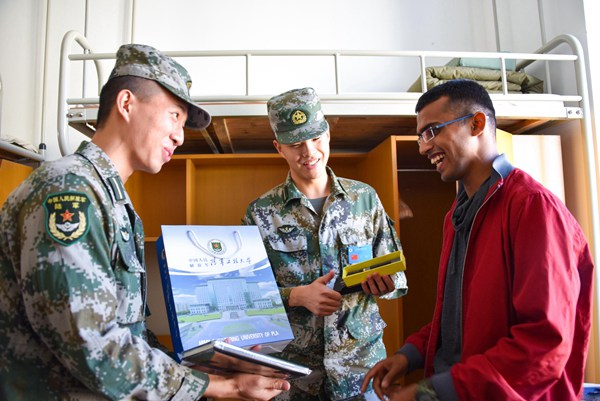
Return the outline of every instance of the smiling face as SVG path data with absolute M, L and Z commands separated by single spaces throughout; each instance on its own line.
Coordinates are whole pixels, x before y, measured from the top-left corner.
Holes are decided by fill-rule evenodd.
M 287 162 L 289 166 L 292 178 L 297 185 L 305 185 L 322 180 L 327 180 L 326 167 L 330 152 L 330 135 L 329 131 L 325 131 L 322 135 L 308 140 L 291 144 L 281 144 L 275 140 L 274 144 L 278 152 Z
M 478 146 L 477 136 L 473 134 L 472 118 L 468 118 L 461 121 L 447 125 L 437 131 L 435 137 L 427 143 L 421 141 L 419 148 L 420 154 L 426 156 L 436 168 L 441 175 L 442 180 L 446 182 L 461 181 L 467 179 L 473 169 L 473 164 L 476 163 Z M 425 129 L 457 118 L 462 116 L 461 112 L 448 106 L 448 97 L 442 97 L 426 106 L 417 114 L 417 132 L 421 132 Z
M 183 101 L 156 84 L 150 83 L 157 86 L 155 93 L 144 99 L 137 97 L 133 103 L 130 115 L 130 133 L 127 137 L 131 167 L 132 171 L 143 171 L 149 173 L 158 173 L 163 165 L 170 160 L 177 146 L 183 145 L 184 135 L 183 127 L 187 118 L 188 105 Z

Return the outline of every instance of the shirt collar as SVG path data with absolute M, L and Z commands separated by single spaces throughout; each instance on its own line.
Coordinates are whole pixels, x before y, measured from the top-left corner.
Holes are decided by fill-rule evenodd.
M 507 159 L 505 154 L 499 154 L 494 160 L 492 165 L 493 169 L 492 176 L 495 172 L 497 176 L 492 178 L 505 179 L 514 168 L 511 163 Z
M 495 184 L 491 184 L 490 188 L 496 189 L 497 187 L 502 185 L 504 180 L 510 173 L 514 168 L 511 163 L 507 159 L 505 154 L 501 154 L 496 157 L 492 163 L 491 181 Z M 464 193 L 464 188 L 463 184 L 459 180 L 458 190 L 458 194 Z
M 296 199 L 300 199 L 306 196 L 296 187 L 291 177 L 291 173 L 288 171 L 288 175 L 284 185 L 284 203 L 288 204 L 287 203 L 292 200 Z M 337 196 L 339 195 L 343 196 L 348 194 L 342 183 L 334 173 L 332 169 L 328 166 L 326 166 L 326 171 L 330 179 L 331 183 L 331 195 Z
M 92 164 L 105 185 L 111 189 L 111 193 L 115 201 L 127 201 L 127 194 L 122 181 L 113 162 L 103 150 L 95 144 L 88 141 L 83 141 L 75 152 L 86 159 Z

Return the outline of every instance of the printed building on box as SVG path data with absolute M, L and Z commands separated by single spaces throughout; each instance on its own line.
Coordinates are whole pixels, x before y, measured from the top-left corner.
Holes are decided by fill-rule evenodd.
M 175 353 L 180 355 L 212 340 L 222 340 L 241 347 L 262 344 L 264 352 L 280 351 L 294 338 L 258 228 L 253 226 L 182 226 L 162 226 L 162 235 L 157 242 L 157 253 L 170 329 Z

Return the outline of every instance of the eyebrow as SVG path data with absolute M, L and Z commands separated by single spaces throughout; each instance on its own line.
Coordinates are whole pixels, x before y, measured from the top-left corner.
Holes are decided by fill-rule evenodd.
M 430 123 L 420 129 L 417 129 L 416 133 L 419 134 L 426 130 L 427 129 L 435 126 L 441 123 L 439 122 L 434 122 Z

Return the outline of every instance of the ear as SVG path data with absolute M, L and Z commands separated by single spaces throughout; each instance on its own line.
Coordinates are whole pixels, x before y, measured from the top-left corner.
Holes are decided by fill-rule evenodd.
M 273 144 L 278 153 L 281 154 L 281 146 L 277 140 L 273 140 Z
M 481 112 L 476 112 L 472 118 L 471 126 L 472 132 L 471 131 L 472 136 L 477 136 L 481 135 L 485 131 L 487 123 L 487 119 L 485 113 Z
M 131 113 L 136 99 L 134 95 L 131 91 L 127 89 L 122 89 L 117 95 L 115 103 L 116 108 L 119 115 L 128 123 L 131 119 Z

